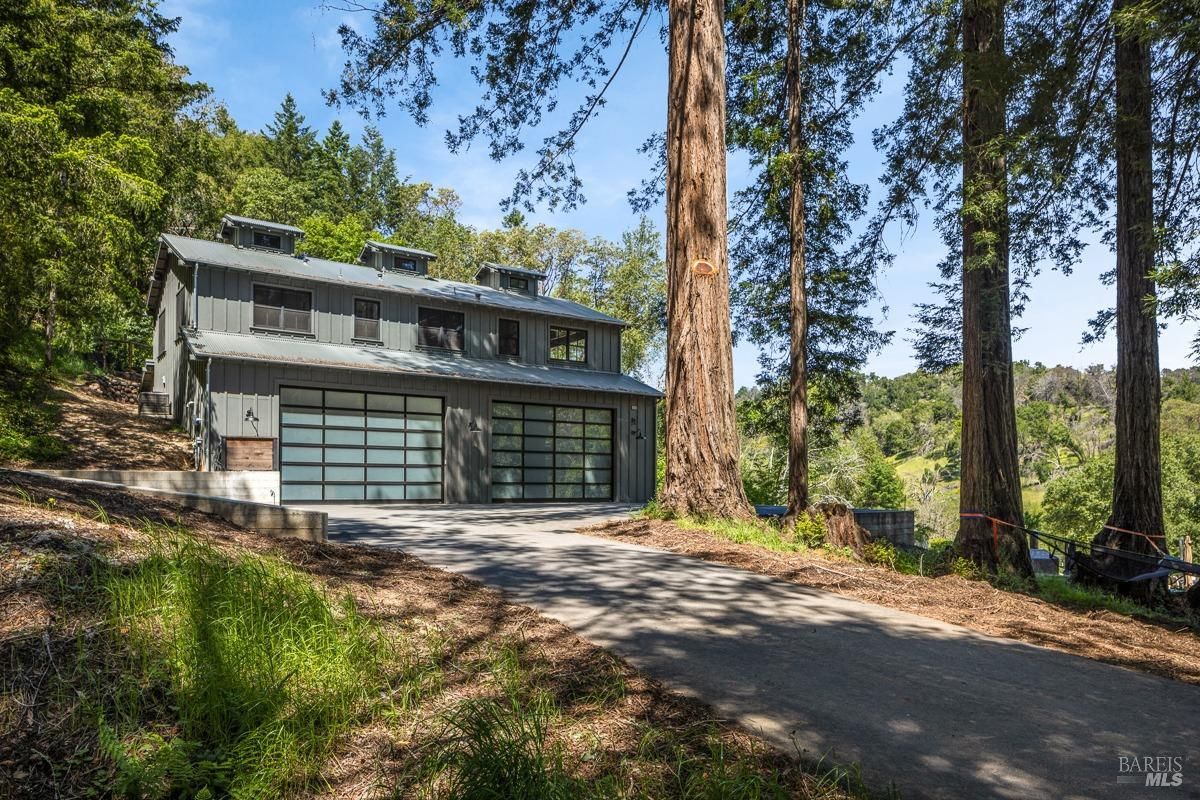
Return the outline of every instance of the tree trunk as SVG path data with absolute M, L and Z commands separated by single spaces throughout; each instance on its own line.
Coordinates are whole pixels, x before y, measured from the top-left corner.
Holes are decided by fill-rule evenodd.
M 785 520 L 793 520 L 808 507 L 808 475 L 807 430 L 808 421 L 806 359 L 807 355 L 807 319 L 805 237 L 805 140 L 803 126 L 802 46 L 806 12 L 806 0 L 788 0 L 788 45 L 787 58 L 788 84 L 788 152 L 791 159 L 791 188 L 789 200 L 790 272 L 790 376 L 789 411 L 788 507 Z
M 44 365 L 48 368 L 52 366 L 54 358 L 54 348 L 53 343 L 56 330 L 57 298 L 57 291 L 55 283 L 51 283 L 49 287 L 44 324 Z
M 1004 40 L 1004 0 L 964 0 L 962 11 L 963 61 L 963 378 L 961 511 L 981 513 L 1019 526 L 1024 523 L 1019 475 L 1012 366 L 1009 282 L 1009 230 L 1006 161 L 1002 152 L 1006 128 L 1007 70 Z M 992 573 L 1007 572 L 1031 578 L 1032 568 L 1026 539 L 1022 530 L 977 519 L 962 519 L 955 542 L 956 551 Z
M 660 503 L 672 513 L 743 517 L 752 515 L 741 481 L 734 404 L 728 274 L 723 6 L 718 0 L 669 0 L 669 59 L 667 141 L 667 234 L 668 306 L 666 416 L 666 475 Z
M 1116 95 L 1114 139 L 1117 185 L 1116 214 L 1116 325 L 1117 337 L 1115 462 L 1113 504 L 1108 526 L 1148 534 L 1161 549 L 1166 550 L 1161 489 L 1160 442 L 1160 382 L 1157 321 L 1153 306 L 1155 247 L 1153 201 L 1151 95 L 1152 91 L 1150 41 L 1118 27 L 1115 38 L 1115 77 Z M 1145 538 L 1107 528 L 1098 533 L 1092 543 L 1152 555 L 1155 547 Z M 1125 578 L 1150 571 L 1151 565 L 1098 554 L 1094 561 L 1107 573 Z M 1120 584 L 1099 578 L 1098 582 L 1146 600 L 1161 587 L 1147 582 Z M 1132 1 L 1113 0 L 1114 16 Z

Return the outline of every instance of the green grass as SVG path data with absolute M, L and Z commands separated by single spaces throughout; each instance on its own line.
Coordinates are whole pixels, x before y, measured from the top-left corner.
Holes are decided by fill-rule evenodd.
M 1093 588 L 1079 585 L 1062 576 L 1046 576 L 1037 576 L 1037 589 L 1034 595 L 1054 604 L 1080 610 L 1105 610 L 1124 615 L 1157 618 L 1163 615 L 1128 599 L 1105 593 Z
M 349 598 L 330 598 L 303 575 L 279 561 L 249 554 L 229 557 L 185 534 L 163 535 L 150 554 L 130 570 L 103 570 L 96 576 L 99 595 L 106 600 L 109 629 L 120 634 L 127 663 L 122 673 L 141 684 L 101 714 L 102 744 L 117 767 L 114 785 L 117 794 L 146 798 L 187 796 L 272 797 L 306 781 L 318 772 L 336 738 L 377 707 L 395 656 L 388 641 L 358 612 Z M 165 707 L 172 712 L 160 727 L 140 723 Z M 142 697 L 160 694 L 154 708 L 144 708 Z

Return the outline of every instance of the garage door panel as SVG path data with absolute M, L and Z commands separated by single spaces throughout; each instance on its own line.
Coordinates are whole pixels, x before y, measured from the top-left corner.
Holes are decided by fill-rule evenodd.
M 443 400 L 435 398 L 339 390 L 323 390 L 281 387 L 280 450 L 282 497 L 285 501 L 368 501 L 441 500 L 443 496 Z
M 612 499 L 612 411 L 607 409 L 499 402 L 492 406 L 492 499 L 497 501 L 596 500 Z

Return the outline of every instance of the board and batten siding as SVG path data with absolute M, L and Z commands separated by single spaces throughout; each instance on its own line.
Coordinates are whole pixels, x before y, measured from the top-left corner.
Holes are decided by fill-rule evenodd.
M 159 307 L 154 311 L 152 344 L 155 365 L 153 392 L 168 392 L 172 399 L 172 412 L 176 421 L 180 421 L 184 408 L 180 399 L 187 394 L 188 371 L 186 346 L 180 334 L 180 327 L 190 323 L 193 301 L 191 268 L 182 264 L 176 259 L 172 259 L 171 267 L 165 272 Z M 166 351 L 160 355 L 158 347 L 159 314 L 164 316 Z M 179 314 L 180 303 L 183 308 L 183 316 Z M 177 297 L 182 289 L 182 301 Z
M 236 269 L 204 265 L 199 272 L 200 302 L 198 325 L 199 329 L 248 334 L 274 335 L 254 330 L 252 325 L 253 287 L 256 283 L 311 291 L 313 296 L 314 320 L 311 339 L 326 343 L 371 345 L 354 340 L 354 299 L 359 298 L 373 299 L 381 302 L 381 347 L 405 351 L 417 350 L 418 307 L 443 308 L 464 313 L 464 355 L 476 358 L 497 357 L 499 319 L 516 319 L 520 324 L 520 362 L 538 365 L 549 364 L 549 332 L 552 325 L 588 330 L 588 362 L 583 365 L 561 365 L 574 368 L 621 372 L 620 326 L 506 310 L 472 304 L 468 301 L 424 300 L 416 296 L 358 286 L 341 286 L 278 275 L 268 275 Z
M 444 441 L 444 497 L 446 503 L 489 503 L 491 498 L 490 455 L 492 402 L 560 404 L 613 409 L 614 415 L 614 499 L 619 502 L 644 503 L 653 496 L 655 484 L 655 398 L 611 393 L 547 389 L 463 380 L 402 376 L 393 373 L 343 370 L 335 368 L 214 360 L 211 385 L 214 430 L 222 437 L 266 437 L 278 440 L 279 388 L 284 385 L 434 396 L 443 398 L 445 406 Z M 480 430 L 469 430 L 473 421 Z

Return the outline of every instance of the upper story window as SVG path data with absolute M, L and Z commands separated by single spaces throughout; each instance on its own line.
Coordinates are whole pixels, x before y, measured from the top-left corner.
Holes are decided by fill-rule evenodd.
M 464 340 L 465 318 L 463 313 L 441 309 L 418 308 L 418 345 L 460 351 L 464 350 Z
M 157 343 L 157 357 L 160 359 L 166 355 L 167 348 L 166 341 L 166 314 L 165 310 L 159 313 L 157 321 L 157 329 L 156 333 Z
M 380 302 L 376 300 L 357 298 L 354 302 L 354 338 L 359 339 L 375 341 L 381 340 L 381 325 Z
M 253 243 L 255 247 L 265 248 L 278 250 L 282 250 L 282 236 L 278 234 L 269 233 L 261 231 L 253 231 Z
M 175 302 L 175 316 L 177 328 L 182 328 L 187 326 L 187 298 L 182 285 L 177 291 Z
M 550 326 L 550 360 L 576 363 L 587 363 L 588 334 L 587 330 Z
M 418 265 L 416 259 L 403 256 L 395 256 L 393 263 L 394 269 L 409 272 L 418 272 Z
M 520 324 L 518 320 L 504 319 L 499 319 L 498 355 L 508 357 L 518 357 L 520 348 Z
M 253 327 L 299 333 L 312 333 L 312 293 L 309 291 L 262 285 L 255 285 L 253 297 Z
M 512 276 L 508 277 L 508 286 L 511 291 L 528 292 L 529 288 L 529 282 L 527 278 Z

